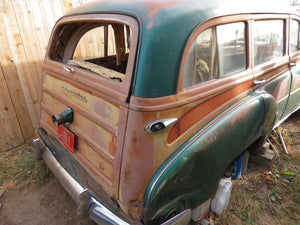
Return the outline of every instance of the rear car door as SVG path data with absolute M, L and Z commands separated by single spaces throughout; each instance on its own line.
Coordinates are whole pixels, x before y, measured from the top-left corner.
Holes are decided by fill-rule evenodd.
M 289 68 L 289 57 L 287 53 L 286 30 L 288 16 L 269 15 L 262 17 L 258 15 L 254 17 L 252 25 L 252 52 L 253 64 L 254 82 L 255 90 L 259 89 L 259 90 L 268 92 L 273 96 L 277 104 L 277 110 L 278 114 L 275 123 L 278 124 L 284 115 L 288 99 L 291 80 Z
M 300 96 L 300 42 L 299 37 L 300 39 L 299 32 L 300 32 L 299 25 L 299 18 L 296 18 L 296 17 L 291 20 L 290 25 L 290 43 L 289 47 L 290 61 L 290 67 L 292 79 L 292 81 L 289 99 L 287 104 L 286 113 L 286 117 L 290 113 L 295 111 L 296 110 L 300 107 L 300 100 L 299 102 Z
M 51 135 L 59 138 L 72 154 L 74 158 L 78 160 L 110 196 L 118 197 L 118 189 L 121 158 L 128 111 L 128 102 L 136 52 L 138 29 L 137 22 L 131 17 L 121 15 L 105 14 L 90 14 L 88 15 L 75 15 L 62 18 L 56 25 L 51 36 L 44 63 L 40 113 L 40 123 Z M 57 127 L 52 120 L 53 116 L 63 114 L 65 110 L 71 108 L 74 112 L 72 120 Z M 71 139 L 74 134 L 74 140 Z

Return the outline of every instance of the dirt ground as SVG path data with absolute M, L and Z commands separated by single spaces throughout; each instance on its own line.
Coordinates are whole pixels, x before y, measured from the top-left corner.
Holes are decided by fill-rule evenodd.
M 5 179 L 0 177 L 0 225 L 54 225 L 58 224 L 63 225 L 91 225 L 95 223 L 88 218 L 78 218 L 76 214 L 76 205 L 56 179 L 52 177 L 47 180 L 44 184 L 40 184 L 27 178 L 25 180 L 18 182 L 11 178 L 6 177 Z M 300 113 L 298 112 L 296 116 L 294 116 L 282 125 L 284 138 L 288 137 L 288 132 L 291 131 L 293 136 L 300 133 Z M 14 158 L 18 157 L 17 152 L 11 155 L 8 153 L 0 153 L 0 171 L 1 169 L 1 156 L 4 163 L 10 161 L 11 157 Z M 300 144 L 295 146 L 288 146 L 289 148 L 293 147 L 299 149 Z M 230 210 L 227 210 L 226 217 L 230 216 Z M 32 173 L 32 169 L 24 175 Z M 274 224 L 270 220 L 268 224 Z M 224 223 L 215 223 L 219 225 Z M 235 225 L 240 223 L 231 223 Z M 1 184 L 1 179 L 3 180 Z
M 95 223 L 88 218 L 83 219 L 76 217 L 76 205 L 56 179 L 52 177 L 47 184 L 40 186 L 33 184 L 25 185 L 27 184 L 22 184 L 12 187 L 8 187 L 3 195 L 0 199 L 1 208 L 0 211 L 0 225 L 70 225 L 94 225 Z

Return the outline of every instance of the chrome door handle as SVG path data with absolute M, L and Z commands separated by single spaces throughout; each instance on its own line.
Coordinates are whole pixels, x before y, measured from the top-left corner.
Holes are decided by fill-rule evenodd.
M 147 133 L 152 134 L 163 131 L 165 130 L 175 122 L 177 121 L 177 118 L 167 118 L 165 119 L 161 119 L 155 120 L 149 123 L 145 126 L 145 129 Z
M 74 68 L 70 68 L 64 67 L 64 70 L 72 74 L 76 71 L 75 70 Z
M 292 62 L 288 65 L 291 67 L 293 67 L 297 65 L 297 63 L 296 62 Z
M 255 85 L 255 86 L 264 84 L 266 81 L 267 80 L 264 79 L 260 80 L 254 80 L 253 84 Z

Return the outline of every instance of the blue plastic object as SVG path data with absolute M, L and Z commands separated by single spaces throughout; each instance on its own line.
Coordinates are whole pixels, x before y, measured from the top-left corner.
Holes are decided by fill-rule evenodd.
M 242 173 L 243 161 L 243 157 L 244 153 L 243 153 L 240 155 L 234 160 L 233 165 L 232 171 L 233 173 L 232 177 L 233 179 L 237 179 L 241 177 Z

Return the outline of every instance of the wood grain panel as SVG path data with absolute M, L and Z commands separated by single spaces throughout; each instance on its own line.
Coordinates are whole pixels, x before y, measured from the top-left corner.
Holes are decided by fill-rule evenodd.
M 115 105 L 93 95 L 74 86 L 64 81 L 55 78 L 49 75 L 46 75 L 44 83 L 44 87 L 52 91 L 63 98 L 68 100 L 81 107 L 85 109 L 91 113 L 114 126 L 118 126 L 120 115 L 120 108 Z M 53 104 L 54 109 L 59 113 L 62 112 L 56 110 Z
M 74 111 L 74 120 L 71 124 L 67 125 L 77 136 L 79 136 L 92 146 L 101 154 L 106 155 L 107 159 L 112 161 L 116 153 L 116 136 L 90 119 L 87 115 L 83 115 L 79 112 Z M 40 114 L 44 116 L 40 119 L 50 126 L 53 130 L 55 128 L 51 118 L 53 114 L 56 114 L 51 110 L 58 109 L 58 111 L 63 111 L 67 106 L 50 95 L 44 92 L 42 101 L 43 103 L 42 111 L 46 110 L 48 115 L 44 115 L 44 111 Z

